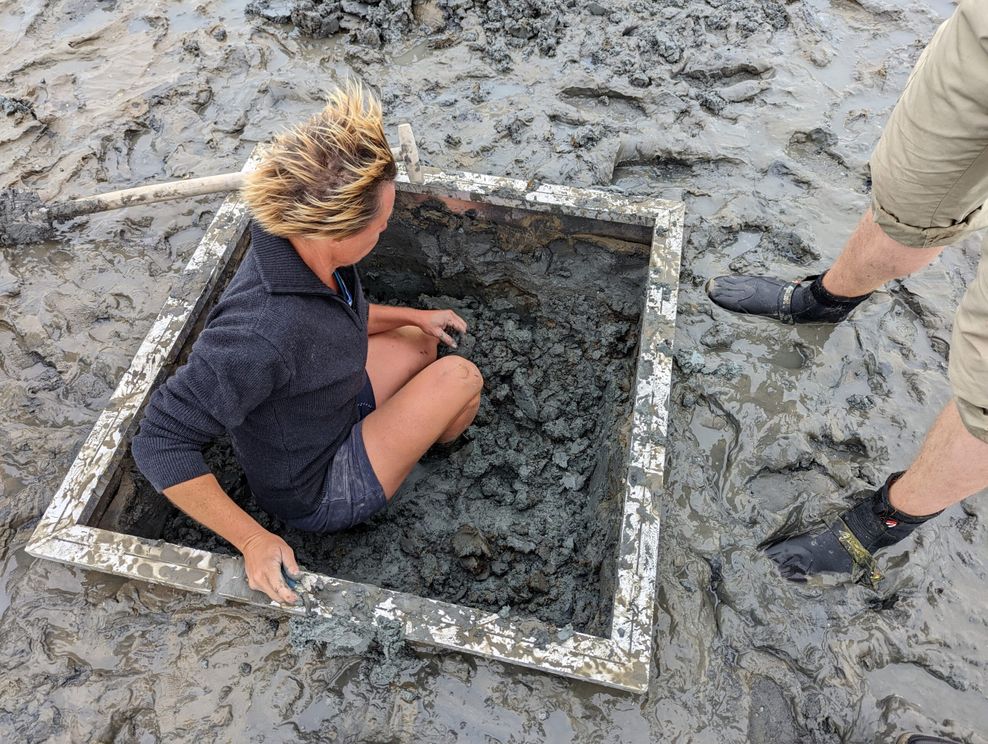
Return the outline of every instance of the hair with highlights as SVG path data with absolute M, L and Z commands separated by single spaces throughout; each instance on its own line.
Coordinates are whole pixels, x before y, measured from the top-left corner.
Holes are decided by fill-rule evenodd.
M 372 221 L 379 207 L 379 188 L 382 183 L 394 180 L 398 171 L 383 129 L 381 103 L 358 82 L 350 81 L 333 91 L 325 108 L 306 122 L 278 135 L 263 155 L 259 166 L 248 175 L 242 193 L 254 217 L 266 231 L 281 237 L 306 236 L 342 239 L 358 233 Z

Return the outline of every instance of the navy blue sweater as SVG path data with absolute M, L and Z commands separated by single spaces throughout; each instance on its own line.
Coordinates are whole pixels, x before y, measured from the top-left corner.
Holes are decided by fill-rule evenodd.
M 356 270 L 350 267 L 340 272 L 353 297 L 353 308 L 309 269 L 288 241 L 271 235 L 254 223 L 251 227 L 251 247 L 192 348 L 188 361 L 153 393 L 131 448 L 136 465 L 158 491 L 210 472 L 201 453 L 204 445 L 227 431 L 257 503 L 268 512 L 286 518 L 304 517 L 316 509 L 331 458 L 358 419 L 356 399 L 365 382 L 368 308 Z

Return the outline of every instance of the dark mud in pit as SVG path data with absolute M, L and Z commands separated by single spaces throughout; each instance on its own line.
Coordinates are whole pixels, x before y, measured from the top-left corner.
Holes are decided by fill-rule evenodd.
M 456 310 L 470 325 L 456 352 L 476 363 L 486 379 L 482 404 L 475 423 L 454 445 L 435 447 L 416 468 L 386 511 L 366 525 L 329 537 L 290 530 L 254 507 L 245 481 L 226 441 L 210 447 L 208 461 L 227 491 L 267 527 L 285 536 L 303 567 L 333 576 L 493 611 L 506 611 L 601 635 L 608 633 L 630 422 L 632 389 L 649 246 L 603 238 L 534 235 L 532 231 L 455 216 L 429 206 L 396 214 L 378 249 L 360 265 L 370 300 Z M 229 551 L 231 546 L 163 503 L 172 515 L 156 537 L 198 548 Z M 138 501 L 161 503 L 138 474 Z

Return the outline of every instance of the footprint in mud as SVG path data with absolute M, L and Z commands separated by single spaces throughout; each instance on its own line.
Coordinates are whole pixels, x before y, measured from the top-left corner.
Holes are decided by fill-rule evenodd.
M 779 685 L 767 678 L 759 676 L 751 686 L 751 706 L 748 725 L 748 740 L 754 744 L 767 744 L 771 742 L 794 742 L 803 739 L 797 733 L 796 726 L 791 707 Z
M 769 349 L 769 353 L 762 360 L 781 368 L 792 370 L 800 370 L 807 366 L 814 356 L 814 350 L 802 343 L 796 342 L 792 344 L 780 344 L 776 349 Z
M 826 129 L 818 127 L 808 131 L 795 131 L 791 136 L 785 150 L 787 155 L 795 161 L 819 174 L 823 174 L 833 179 L 847 179 L 849 187 L 860 193 L 865 193 L 868 188 L 868 182 L 865 175 L 856 171 L 837 150 L 838 140 L 834 133 Z
M 633 90 L 621 90 L 591 82 L 581 85 L 572 85 L 565 88 L 558 94 L 561 100 L 579 109 L 601 115 L 636 118 L 644 115 L 646 110 L 642 100 L 642 96 Z

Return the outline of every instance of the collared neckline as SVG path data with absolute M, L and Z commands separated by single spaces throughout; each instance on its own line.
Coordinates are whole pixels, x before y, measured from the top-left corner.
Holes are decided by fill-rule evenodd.
M 322 281 L 305 263 L 288 240 L 271 234 L 264 230 L 256 221 L 251 221 L 251 249 L 254 253 L 264 289 L 272 294 L 312 294 L 339 297 L 338 293 Z

